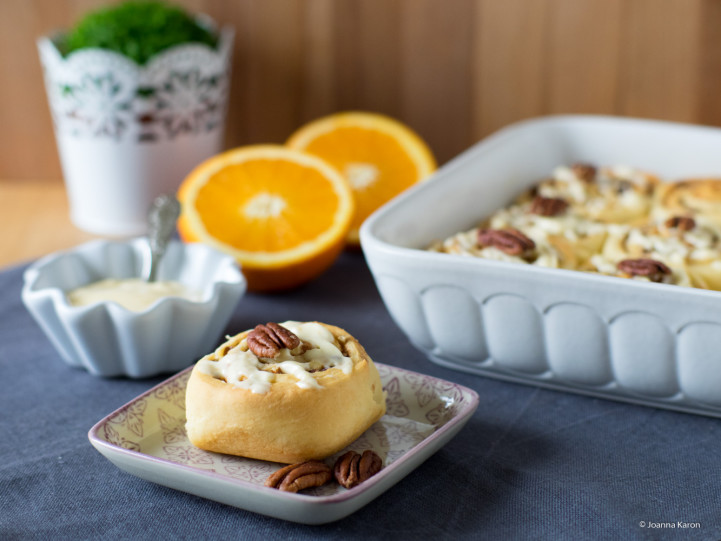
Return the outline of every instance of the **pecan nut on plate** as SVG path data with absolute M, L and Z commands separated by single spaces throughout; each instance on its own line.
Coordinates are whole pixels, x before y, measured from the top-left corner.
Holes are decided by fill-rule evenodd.
M 301 463 L 293 464 L 284 467 L 278 470 L 269 476 L 265 482 L 265 486 L 288 492 L 297 492 L 304 489 L 322 486 L 329 481 L 332 477 L 331 469 L 324 463 L 320 461 L 309 461 Z
M 301 342 L 299 338 L 293 333 L 287 329 L 276 323 L 270 322 L 263 325 L 258 325 L 248 334 L 247 339 L 248 348 L 258 357 L 269 358 L 274 358 L 279 354 L 281 349 L 286 348 L 291 350 L 299 346 Z
M 568 202 L 561 198 L 554 198 L 537 195 L 533 200 L 531 204 L 530 211 L 532 214 L 536 214 L 547 217 L 557 216 L 564 213 L 568 207 Z
M 639 258 L 637 259 L 628 259 L 620 261 L 617 265 L 618 270 L 623 273 L 633 276 L 638 276 L 647 277 L 650 281 L 657 282 L 662 281 L 665 276 L 671 275 L 671 269 L 660 261 L 646 258 Z
M 373 450 L 365 450 L 362 455 L 354 451 L 349 451 L 337 459 L 333 471 L 336 481 L 342 486 L 348 489 L 353 487 L 365 481 L 377 473 L 382 469 L 382 459 Z
M 535 242 L 524 234 L 516 229 L 508 228 L 510 229 L 479 229 L 477 241 L 479 245 L 484 246 L 494 247 L 509 255 L 521 256 L 530 252 L 535 248 Z

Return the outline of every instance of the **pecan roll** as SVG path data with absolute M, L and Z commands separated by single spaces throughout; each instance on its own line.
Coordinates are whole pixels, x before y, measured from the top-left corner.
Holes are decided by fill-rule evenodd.
M 297 492 L 304 489 L 321 486 L 330 481 L 332 474 L 330 468 L 324 463 L 320 461 L 308 461 L 302 463 L 292 464 L 284 467 L 278 470 L 269 476 L 265 482 L 265 486 L 283 491 L 292 492 Z
M 365 450 L 362 455 L 354 451 L 349 451 L 337 459 L 333 472 L 336 481 L 342 486 L 349 489 L 365 481 L 377 473 L 382 469 L 382 459 L 373 450 Z
M 676 229 L 683 232 L 692 230 L 696 226 L 696 222 L 693 218 L 685 216 L 675 216 L 670 218 L 665 222 L 665 226 L 670 229 Z
M 248 349 L 258 357 L 273 358 L 277 356 L 282 348 L 294 349 L 301 344 L 300 339 L 292 332 L 276 323 L 270 322 L 264 325 L 258 325 L 248 334 L 247 339 Z
M 657 260 L 645 258 L 639 258 L 637 259 L 628 259 L 620 261 L 617 265 L 618 270 L 631 276 L 643 276 L 654 282 L 661 282 L 665 276 L 671 275 L 671 269 L 662 262 Z
M 547 217 L 557 216 L 565 212 L 568 207 L 568 202 L 561 198 L 551 198 L 538 195 L 533 200 L 531 204 L 530 211 L 532 213 Z
M 477 241 L 480 246 L 487 246 L 494 247 L 510 255 L 525 255 L 529 252 L 535 249 L 535 242 L 521 232 L 515 229 L 479 229 Z
M 572 164 L 571 169 L 576 176 L 580 179 L 590 183 L 594 181 L 597 173 L 597 169 L 594 165 L 579 163 L 577 163 L 573 165 Z

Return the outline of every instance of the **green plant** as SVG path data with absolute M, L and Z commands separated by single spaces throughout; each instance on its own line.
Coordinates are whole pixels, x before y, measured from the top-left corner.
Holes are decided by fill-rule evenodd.
M 124 55 L 141 65 L 147 62 L 152 56 L 165 49 L 174 45 L 191 42 L 206 44 L 211 47 L 216 47 L 218 39 L 214 33 L 200 25 L 183 9 L 158 1 L 144 0 L 130 0 L 117 5 L 88 13 L 58 44 L 61 51 L 65 56 L 76 50 L 93 47 L 112 50 Z

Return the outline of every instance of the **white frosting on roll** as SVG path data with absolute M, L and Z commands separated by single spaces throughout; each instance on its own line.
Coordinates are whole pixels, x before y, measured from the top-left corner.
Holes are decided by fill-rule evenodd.
M 589 196 L 588 191 L 589 184 L 585 181 L 577 176 L 569 166 L 559 166 L 553 172 L 551 182 L 542 182 L 539 186 L 539 195 L 546 197 L 557 197 L 568 198 L 577 203 L 583 203 L 587 201 Z
M 565 212 L 558 216 L 544 216 L 532 213 L 530 209 L 531 203 L 520 205 L 514 205 L 496 212 L 491 217 L 489 221 L 492 228 L 497 229 L 512 227 L 523 232 L 537 243 L 543 243 L 548 235 L 562 235 L 572 241 L 591 235 L 603 234 L 607 226 L 587 219 L 571 212 Z
M 344 374 L 350 374 L 353 368 L 353 361 L 343 354 L 336 344 L 331 332 L 318 323 L 301 323 L 293 321 L 287 321 L 279 324 L 295 334 L 303 342 L 310 344 L 313 348 L 296 355 L 286 348 L 281 349 L 277 357 L 270 359 L 261 359 L 248 349 L 245 338 L 219 360 L 203 359 L 198 362 L 198 369 L 218 379 L 223 379 L 228 383 L 237 387 L 250 390 L 255 393 L 267 393 L 275 380 L 275 370 L 292 376 L 297 379 L 296 385 L 301 388 L 322 388 L 310 370 L 320 371 L 338 367 Z
M 514 263 L 532 264 L 537 266 L 559 268 L 559 257 L 544 235 L 539 233 L 538 230 L 524 231 L 534 242 L 536 246 L 531 257 L 527 260 L 522 257 L 508 254 L 493 246 L 481 246 L 477 243 L 479 228 L 475 228 L 469 231 L 459 233 L 450 237 L 433 249 L 446 253 Z

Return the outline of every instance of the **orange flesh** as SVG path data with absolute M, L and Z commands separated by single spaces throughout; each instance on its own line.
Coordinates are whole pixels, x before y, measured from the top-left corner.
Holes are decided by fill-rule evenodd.
M 404 149 L 392 136 L 379 131 L 355 127 L 340 127 L 329 133 L 320 135 L 311 141 L 304 150 L 321 157 L 337 168 L 344 175 L 348 164 L 370 164 L 378 170 L 378 175 L 374 182 L 365 187 L 353 190 L 356 202 L 356 211 L 351 228 L 358 228 L 365 219 L 383 203 L 389 200 L 417 182 L 418 178 L 417 168 Z
M 259 159 L 226 166 L 211 176 L 197 194 L 195 205 L 209 235 L 240 250 L 253 251 L 276 252 L 294 248 L 317 237 L 331 227 L 339 204 L 338 198 L 329 182 L 317 170 L 280 160 Z M 274 216 L 248 216 L 246 211 L 248 203 L 263 194 L 281 202 L 283 208 Z M 311 208 L 315 211 L 308 217 L 307 208 Z

